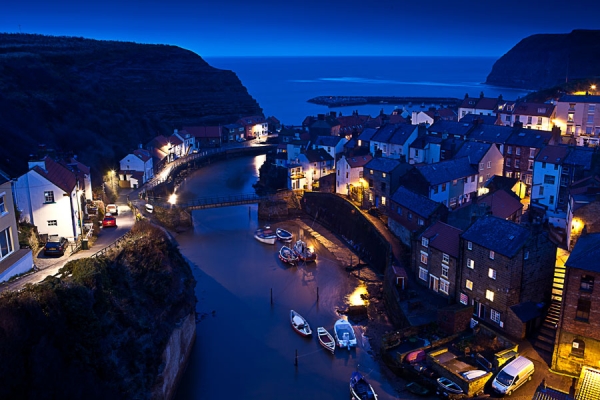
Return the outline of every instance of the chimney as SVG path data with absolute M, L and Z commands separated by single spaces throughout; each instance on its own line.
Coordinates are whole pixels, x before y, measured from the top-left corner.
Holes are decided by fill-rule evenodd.
M 40 160 L 38 159 L 32 159 L 29 161 L 28 162 L 28 166 L 30 170 L 37 166 L 39 166 L 42 170 L 47 171 L 46 169 L 45 162 L 45 158 Z M 30 155 L 30 157 L 33 157 L 33 155 Z
M 335 111 L 331 111 L 329 115 L 331 116 L 329 117 L 336 118 L 336 113 Z
M 325 115 L 323 114 L 318 114 L 317 118 L 319 119 L 317 120 L 323 120 L 325 119 Z

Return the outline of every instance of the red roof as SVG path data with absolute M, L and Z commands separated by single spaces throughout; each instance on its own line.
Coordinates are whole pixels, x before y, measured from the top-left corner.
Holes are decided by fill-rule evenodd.
M 554 110 L 555 106 L 551 104 L 541 103 L 533 103 L 523 102 L 517 104 L 514 109 L 513 113 L 516 115 L 541 116 L 546 117 L 550 117 Z
M 163 147 L 167 146 L 167 145 L 169 141 L 166 137 L 162 135 L 159 135 L 152 139 L 151 143 L 152 147 L 160 148 Z
M 45 170 L 39 166 L 35 166 L 32 170 L 33 170 L 61 189 L 68 193 L 71 193 L 75 187 L 77 182 L 76 175 L 68 168 L 56 162 L 49 157 L 45 157 L 44 160 L 45 166 Z
M 447 224 L 438 221 L 421 235 L 429 240 L 429 246 L 439 250 L 455 258 L 458 258 L 459 252 L 459 246 L 461 230 Z
M 220 126 L 192 126 L 190 127 L 184 127 L 183 129 L 188 132 L 192 136 L 198 138 L 221 138 L 221 130 Z
M 183 143 L 183 141 L 177 136 L 173 134 L 168 138 L 168 142 L 172 145 L 179 145 Z
M 139 158 L 144 162 L 146 162 L 151 159 L 150 153 L 146 150 L 142 149 L 137 149 L 132 153 L 135 155 Z
M 239 124 L 244 125 L 242 126 L 254 125 L 265 122 L 265 118 L 262 116 L 257 115 L 255 116 L 249 116 L 240 118 L 237 122 Z
M 348 164 L 349 164 L 351 168 L 361 167 L 365 165 L 367 163 L 373 158 L 371 154 L 366 154 L 366 155 L 351 157 L 347 157 L 346 160 Z

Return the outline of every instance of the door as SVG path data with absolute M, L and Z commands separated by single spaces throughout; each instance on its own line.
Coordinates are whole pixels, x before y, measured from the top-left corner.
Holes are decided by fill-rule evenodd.
M 436 276 L 430 274 L 429 285 L 429 289 L 434 291 L 437 292 L 438 292 L 439 280 L 439 278 L 435 277 Z
M 473 305 L 474 307 L 473 314 L 482 319 L 486 318 L 485 317 L 485 307 L 482 303 L 475 300 L 473 300 Z

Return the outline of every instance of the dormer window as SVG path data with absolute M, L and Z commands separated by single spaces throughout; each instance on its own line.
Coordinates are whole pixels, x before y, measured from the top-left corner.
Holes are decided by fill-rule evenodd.
M 422 240 L 422 246 L 424 247 L 428 247 L 428 238 L 423 237 Z

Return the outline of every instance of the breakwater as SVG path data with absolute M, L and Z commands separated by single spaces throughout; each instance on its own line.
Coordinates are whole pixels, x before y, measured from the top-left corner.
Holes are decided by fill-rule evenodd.
M 439 105 L 447 107 L 457 107 L 462 100 L 462 99 L 447 97 L 409 97 L 387 96 L 320 96 L 309 99 L 308 102 L 321 105 L 325 105 L 329 107 L 339 107 L 370 104 L 405 104 L 410 106 L 415 105 L 421 105 L 425 106 L 430 105 Z

